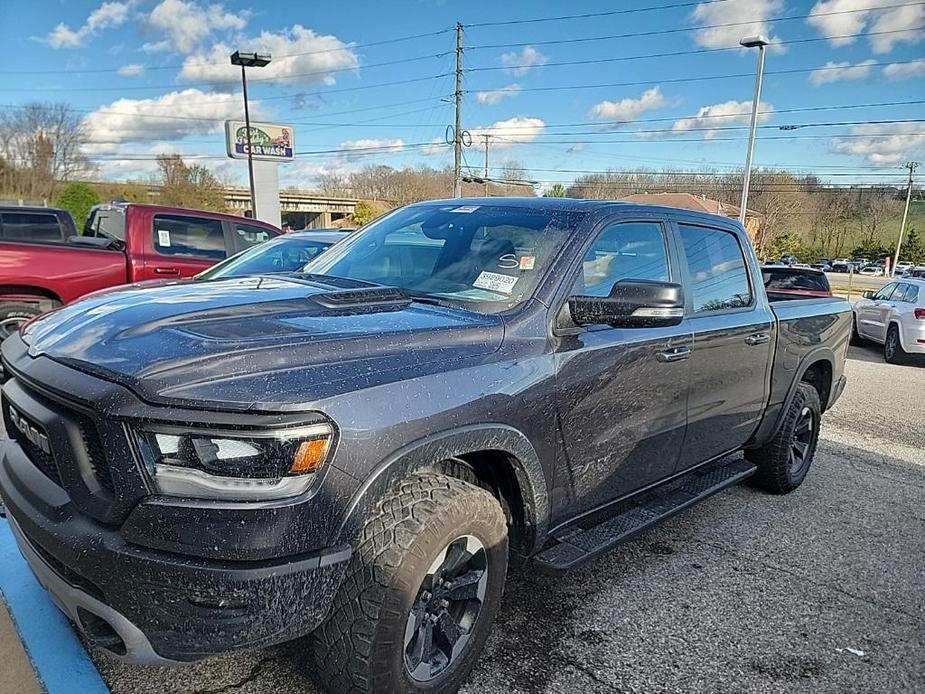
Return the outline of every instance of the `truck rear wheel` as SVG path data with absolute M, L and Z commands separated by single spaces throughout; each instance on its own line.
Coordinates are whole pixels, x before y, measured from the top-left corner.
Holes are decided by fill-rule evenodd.
M 817 446 L 821 416 L 821 407 L 819 395 L 815 388 L 806 383 L 799 383 L 778 433 L 761 448 L 746 451 L 746 458 L 757 466 L 757 471 L 753 479 L 756 484 L 767 491 L 778 494 L 788 493 L 800 486 L 808 472 Z
M 36 316 L 42 313 L 41 309 L 36 305 L 23 302 L 0 302 L 0 342 L 11 335 L 15 334 L 21 325 Z
M 328 692 L 370 692 L 419 693 L 456 692 L 469 675 L 488 636 L 502 596 L 508 561 L 507 521 L 499 503 L 487 490 L 448 476 L 428 473 L 408 478 L 394 493 L 383 499 L 360 530 L 347 575 L 327 619 L 313 635 L 317 671 Z

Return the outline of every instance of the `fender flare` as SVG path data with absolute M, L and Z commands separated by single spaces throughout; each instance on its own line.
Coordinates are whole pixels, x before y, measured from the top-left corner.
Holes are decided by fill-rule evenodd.
M 833 370 L 833 385 L 834 383 L 834 366 L 836 362 L 834 350 L 826 346 L 819 346 L 805 355 L 796 370 L 775 422 L 770 434 L 769 438 L 777 434 L 795 395 L 798 386 L 802 381 L 805 374 L 814 365 L 821 362 L 827 362 Z M 826 402 L 831 396 L 831 392 L 826 395 Z
M 523 433 L 512 427 L 497 422 L 463 427 L 430 435 L 402 447 L 381 462 L 355 492 L 349 501 L 336 533 L 337 541 L 348 538 L 357 530 L 368 512 L 388 490 L 400 480 L 413 473 L 427 469 L 446 459 L 485 450 L 500 451 L 511 457 L 524 505 L 525 521 L 529 532 L 528 545 L 533 546 L 544 538 L 549 524 L 549 499 L 545 472 L 534 447 Z

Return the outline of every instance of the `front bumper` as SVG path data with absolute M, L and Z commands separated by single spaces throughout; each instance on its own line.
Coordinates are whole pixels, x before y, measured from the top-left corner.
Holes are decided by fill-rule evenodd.
M 30 567 L 61 609 L 83 630 L 89 641 L 130 662 L 155 663 L 196 660 L 209 655 L 249 647 L 260 647 L 287 641 L 309 633 L 321 623 L 342 581 L 351 552 L 347 547 L 269 561 L 215 561 L 144 548 L 127 542 L 116 528 L 91 519 L 77 511 L 65 491 L 33 465 L 16 442 L 7 442 L 0 452 L 0 492 L 19 546 Z

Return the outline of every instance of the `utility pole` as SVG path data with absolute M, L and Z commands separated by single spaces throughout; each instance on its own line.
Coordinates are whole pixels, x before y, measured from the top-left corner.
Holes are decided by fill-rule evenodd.
M 910 203 L 913 185 L 913 175 L 919 164 L 913 160 L 904 164 L 908 171 L 908 183 L 906 201 L 897 243 L 896 250 L 893 260 L 893 274 L 895 274 L 895 268 L 899 260 L 899 256 L 903 239 L 904 231 L 906 225 Z
M 462 100 L 462 64 L 463 46 L 462 42 L 463 32 L 463 25 L 457 22 L 456 27 L 456 71 L 455 94 L 455 120 L 454 143 L 454 173 L 453 198 L 461 198 L 461 174 L 462 140 L 461 110 Z
M 484 160 L 484 182 L 485 192 L 484 190 L 485 197 L 489 197 L 490 193 L 489 172 L 489 157 L 490 135 L 486 133 L 482 135 L 484 142 L 485 157 Z

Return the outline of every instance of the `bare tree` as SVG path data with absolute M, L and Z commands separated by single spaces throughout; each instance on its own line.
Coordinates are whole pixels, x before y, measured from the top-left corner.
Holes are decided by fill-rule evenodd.
M 159 182 L 162 187 L 160 198 L 161 204 L 192 208 L 210 209 L 221 211 L 225 211 L 224 196 L 224 185 L 207 167 L 197 164 L 187 165 L 178 154 L 158 156 L 157 161 L 160 175 Z
M 85 177 L 94 169 L 82 150 L 87 140 L 82 122 L 66 104 L 35 102 L 0 113 L 0 157 L 4 164 L 0 169 L 0 190 L 29 198 L 50 198 L 58 183 Z

